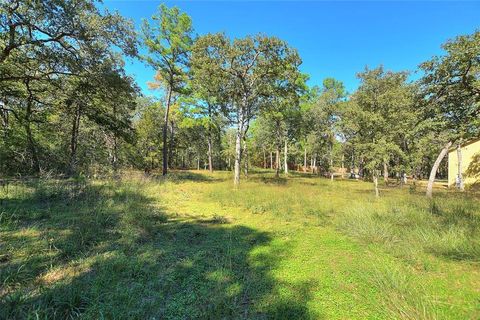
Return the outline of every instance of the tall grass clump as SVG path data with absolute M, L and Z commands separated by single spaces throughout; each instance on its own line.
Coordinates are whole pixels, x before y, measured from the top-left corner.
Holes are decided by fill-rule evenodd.
M 399 197 L 383 199 L 380 203 L 373 205 L 360 205 L 345 211 L 336 217 L 335 221 L 338 228 L 343 232 L 365 243 L 380 243 L 394 253 L 400 256 L 414 258 L 418 253 L 433 254 L 446 259 L 480 261 L 480 206 L 474 199 L 465 199 L 447 198 L 442 201 L 433 202 L 412 195 L 410 199 Z
M 428 294 L 421 281 L 418 276 L 392 263 L 375 259 L 371 263 L 375 266 L 367 270 L 362 276 L 365 282 L 369 284 L 381 293 L 381 303 L 378 307 L 384 315 L 384 318 L 393 319 L 416 320 L 430 320 L 441 319 L 441 312 L 435 305 L 436 299 Z

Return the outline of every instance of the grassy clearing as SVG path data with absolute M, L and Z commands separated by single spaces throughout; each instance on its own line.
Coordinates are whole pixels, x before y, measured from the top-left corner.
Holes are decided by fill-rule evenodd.
M 370 184 L 356 181 L 334 181 L 295 174 L 286 179 L 274 179 L 271 172 L 260 172 L 252 175 L 237 191 L 233 190 L 230 173 L 178 172 L 166 180 L 130 175 L 118 181 L 49 181 L 11 186 L 9 190 L 1 189 L 0 232 L 0 318 L 121 318 L 190 319 L 194 318 L 287 319 L 479 319 L 480 313 L 480 202 L 469 195 L 441 192 L 433 203 L 428 201 L 421 194 L 409 189 L 382 188 L 382 199 L 375 200 Z

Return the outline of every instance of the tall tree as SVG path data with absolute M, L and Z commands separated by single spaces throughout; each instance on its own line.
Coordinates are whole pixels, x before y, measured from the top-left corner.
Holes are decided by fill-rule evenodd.
M 333 162 L 334 146 L 338 130 L 337 129 L 337 123 L 339 120 L 340 102 L 342 102 L 346 96 L 346 92 L 343 83 L 332 78 L 327 78 L 323 81 L 323 85 L 320 92 L 320 95 L 309 110 L 310 132 L 314 136 L 317 143 L 324 151 L 326 162 L 326 170 L 329 174 L 331 179 L 333 179 Z
M 222 47 L 223 35 L 219 34 L 209 34 L 200 37 L 196 40 L 192 50 L 191 67 L 191 88 L 195 100 L 197 100 L 196 106 L 198 112 L 203 119 L 207 130 L 208 158 L 208 163 L 209 171 L 213 172 L 213 137 L 218 131 L 222 113 L 225 113 L 225 108 L 228 103 L 228 98 L 227 91 L 228 79 L 217 62 L 220 57 L 221 51 L 217 49 Z
M 426 194 L 431 198 L 433 183 L 438 167 L 450 146 L 456 141 L 459 146 L 464 141 L 479 134 L 480 128 L 480 30 L 473 34 L 458 37 L 441 45 L 447 54 L 440 56 L 436 56 L 420 65 L 425 74 L 420 82 L 427 103 L 424 105 L 429 109 L 428 112 L 438 125 L 437 130 L 445 139 L 439 155 L 432 168 Z M 463 182 L 461 168 L 458 173 L 462 190 Z
M 383 166 L 385 182 L 389 181 L 387 171 L 391 161 L 398 159 L 403 162 L 406 158 L 401 139 L 412 124 L 413 114 L 413 92 L 411 86 L 406 83 L 408 73 L 384 71 L 382 66 L 374 69 L 367 69 L 358 75 L 361 81 L 360 87 L 352 96 L 351 103 L 347 104 L 348 109 L 342 115 L 349 131 L 357 133 L 351 137 L 358 153 L 362 160 L 364 167 L 373 179 L 377 196 L 378 194 L 378 175 Z
M 142 28 L 142 34 L 144 42 L 147 47 L 150 54 L 144 57 L 145 61 L 153 67 L 157 72 L 155 79 L 157 86 L 161 87 L 165 89 L 165 106 L 164 122 L 162 138 L 163 143 L 162 156 L 162 174 L 166 176 L 168 168 L 168 146 L 167 142 L 169 113 L 172 102 L 172 97 L 174 93 L 183 93 L 186 85 L 190 53 L 193 42 L 193 31 L 191 18 L 187 14 L 180 11 L 177 7 L 169 8 L 163 4 L 159 8 L 158 13 L 152 16 L 153 23 L 144 20 Z
M 41 120 L 43 131 L 38 134 L 44 134 L 53 126 L 45 120 L 48 115 L 57 114 L 64 109 L 61 103 L 67 91 L 68 84 L 75 81 L 87 83 L 103 71 L 106 64 L 114 64 L 111 70 L 121 76 L 123 72 L 120 54 L 136 56 L 136 40 L 131 23 L 115 13 L 111 13 L 107 10 L 100 10 L 92 0 L 67 1 L 46 0 L 42 1 L 12 1 L 0 2 L 0 95 L 2 114 L 26 115 L 21 121 L 25 130 L 33 165 L 33 171 L 39 174 L 43 147 L 36 141 L 35 132 L 29 122 Z M 97 88 L 93 86 L 92 95 Z
M 218 35 L 215 42 L 208 45 L 208 49 L 217 53 L 211 57 L 212 64 L 218 65 L 227 81 L 225 93 L 227 97 L 228 107 L 227 113 L 236 125 L 234 177 L 234 185 L 238 187 L 240 180 L 240 168 L 242 157 L 242 143 L 246 137 L 251 120 L 258 115 L 259 110 L 267 106 L 270 101 L 280 90 L 287 91 L 293 89 L 298 71 L 298 67 L 301 61 L 296 51 L 288 46 L 285 42 L 277 38 L 258 35 L 254 37 L 248 37 L 231 42 L 223 35 Z

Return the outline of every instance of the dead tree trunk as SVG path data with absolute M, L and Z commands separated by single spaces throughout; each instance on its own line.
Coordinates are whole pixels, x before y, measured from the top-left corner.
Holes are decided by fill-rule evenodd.
M 287 139 L 285 139 L 284 146 L 284 172 L 287 176 L 288 172 L 288 144 Z

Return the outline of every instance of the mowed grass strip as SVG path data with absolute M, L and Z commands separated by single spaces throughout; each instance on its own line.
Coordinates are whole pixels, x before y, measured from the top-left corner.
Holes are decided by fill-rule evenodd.
M 0 318 L 81 318 L 237 319 L 478 319 L 480 315 L 480 204 L 474 196 L 442 191 L 434 203 L 425 199 L 420 189 L 383 187 L 380 199 L 376 200 L 370 183 L 346 180 L 331 181 L 308 175 L 292 174 L 287 178 L 275 179 L 272 172 L 260 171 L 243 180 L 239 190 L 233 189 L 230 173 L 177 172 L 167 179 L 130 173 L 119 180 L 73 181 L 46 181 L 10 186 L 8 193 L 3 188 L 0 218 Z

